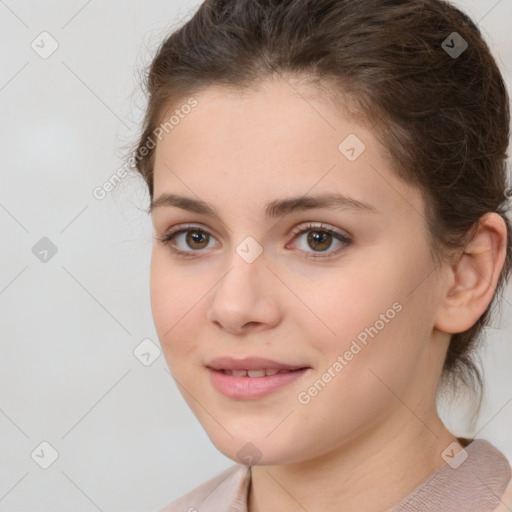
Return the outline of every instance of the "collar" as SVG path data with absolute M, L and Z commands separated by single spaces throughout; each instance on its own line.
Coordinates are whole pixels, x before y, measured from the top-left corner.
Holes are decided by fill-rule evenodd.
M 454 457 L 468 457 L 459 465 L 446 463 L 437 469 L 398 503 L 385 512 L 463 512 L 497 512 L 503 505 L 504 494 L 508 484 L 511 490 L 511 468 L 505 456 L 490 443 L 482 439 L 472 440 L 464 449 L 465 455 L 458 454 Z M 236 464 L 159 511 L 164 512 L 248 512 L 248 500 L 251 478 L 251 466 Z

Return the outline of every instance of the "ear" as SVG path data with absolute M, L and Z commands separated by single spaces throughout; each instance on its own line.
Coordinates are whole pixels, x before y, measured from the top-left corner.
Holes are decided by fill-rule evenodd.
M 487 308 L 493 297 L 501 271 L 505 262 L 507 242 L 507 229 L 504 219 L 496 213 L 488 213 L 480 218 L 479 223 L 474 235 L 455 262 L 451 264 L 447 285 L 443 292 L 442 301 L 436 320 L 435 327 L 447 333 L 458 333 L 466 331 L 474 325 Z

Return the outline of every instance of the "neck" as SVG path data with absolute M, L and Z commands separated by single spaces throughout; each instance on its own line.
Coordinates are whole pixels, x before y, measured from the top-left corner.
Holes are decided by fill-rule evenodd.
M 445 464 L 440 454 L 456 438 L 447 430 L 434 409 L 428 417 L 423 415 L 421 421 L 404 407 L 401 418 L 395 418 L 392 424 L 380 425 L 373 430 L 318 458 L 297 463 L 277 466 L 253 466 L 249 495 L 249 512 L 265 512 L 269 510 L 286 510 L 290 512 L 333 512 L 361 510 L 368 512 L 382 512 L 395 505 L 439 467 Z

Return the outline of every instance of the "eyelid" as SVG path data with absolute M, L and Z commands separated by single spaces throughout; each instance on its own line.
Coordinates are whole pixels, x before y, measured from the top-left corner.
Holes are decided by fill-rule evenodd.
M 304 222 L 297 226 L 289 233 L 295 236 L 302 233 L 307 231 L 316 229 L 320 231 L 325 231 L 330 233 L 335 234 L 347 239 L 349 239 L 352 237 L 347 233 L 342 231 L 337 228 L 321 222 L 308 222 L 304 223 Z

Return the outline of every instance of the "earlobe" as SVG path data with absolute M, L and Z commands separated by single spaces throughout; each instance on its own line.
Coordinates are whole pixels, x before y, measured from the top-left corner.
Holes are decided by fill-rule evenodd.
M 458 333 L 466 331 L 473 326 L 485 311 L 492 299 L 506 258 L 507 232 L 505 221 L 501 216 L 495 213 L 488 213 L 481 217 L 477 229 L 457 260 L 451 267 L 451 279 L 442 299 L 435 326 L 440 330 L 449 333 Z

